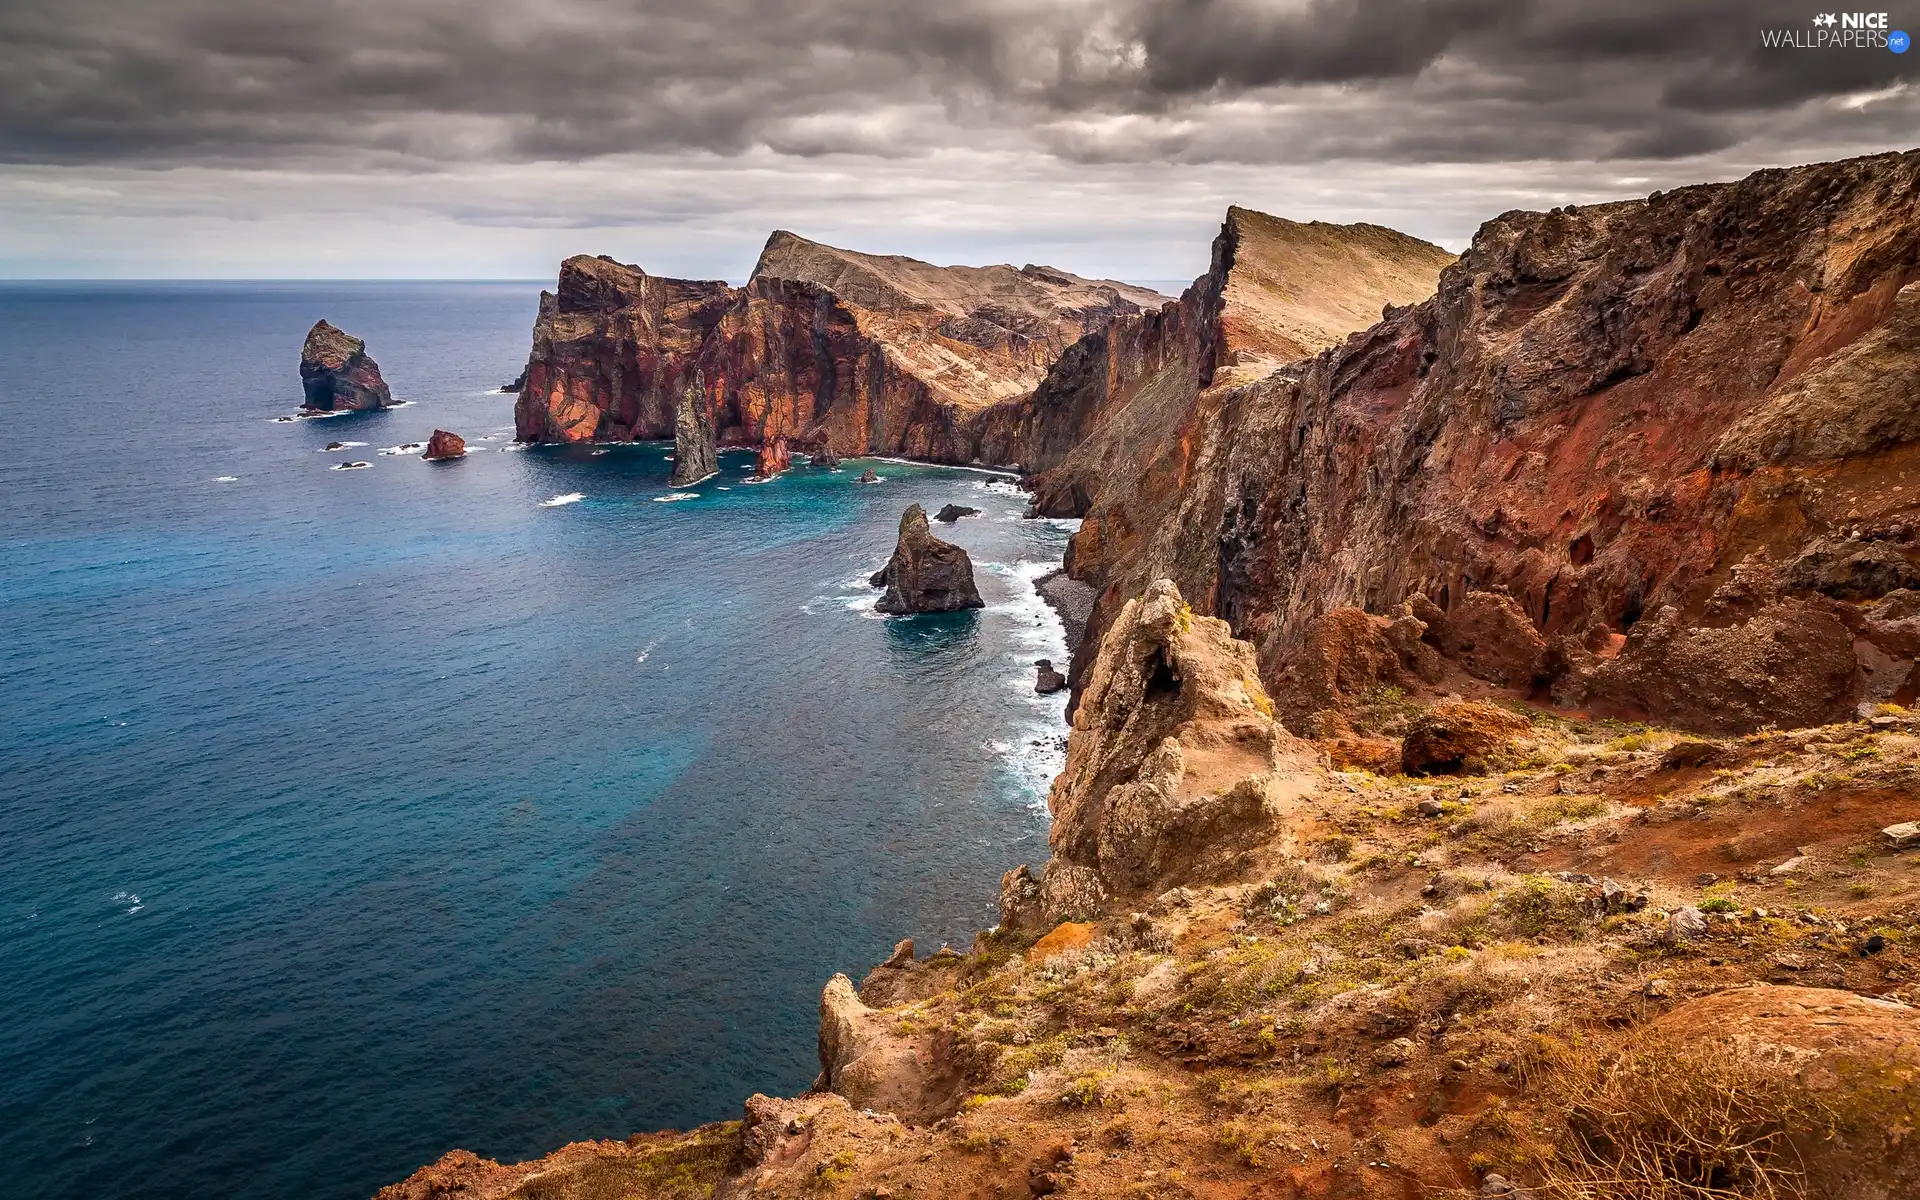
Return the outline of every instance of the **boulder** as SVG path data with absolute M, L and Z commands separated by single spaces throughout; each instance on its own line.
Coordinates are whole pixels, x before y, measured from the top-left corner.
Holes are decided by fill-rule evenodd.
M 711 418 L 704 395 L 703 379 L 696 372 L 681 391 L 675 416 L 675 461 L 670 483 L 671 487 L 689 487 L 718 473 L 719 467 Z
M 452 432 L 439 429 L 435 429 L 431 435 L 422 456 L 427 461 L 455 460 L 465 456 L 466 450 L 464 439 Z
M 1445 656 L 1458 662 L 1468 674 L 1508 687 L 1527 688 L 1542 674 L 1548 646 L 1518 602 L 1509 593 L 1477 590 L 1462 597 L 1456 607 L 1434 622 L 1429 636 Z
M 1312 714 L 1350 708 L 1381 686 L 1437 681 L 1441 677 L 1440 654 L 1422 639 L 1429 626 L 1405 604 L 1391 617 L 1373 615 L 1352 607 L 1336 608 L 1313 622 L 1300 649 L 1290 657 L 1277 687 L 1288 726 L 1298 730 Z
M 1515 714 L 1487 703 L 1460 701 L 1437 705 L 1414 717 L 1402 741 L 1401 770 L 1408 775 L 1480 773 L 1487 769 L 1490 759 L 1531 728 L 1529 722 Z
M 1042 695 L 1055 693 L 1068 687 L 1067 677 L 1057 670 L 1050 659 L 1040 659 L 1035 662 L 1037 676 L 1034 688 L 1035 692 Z
M 869 581 L 887 590 L 876 606 L 878 612 L 897 614 L 940 612 L 985 607 L 974 582 L 970 558 L 962 548 L 933 537 L 924 510 L 915 503 L 901 517 L 896 548 L 888 564 Z
M 307 335 L 302 352 L 300 368 L 304 394 L 303 408 L 313 411 L 373 410 L 390 406 L 393 400 L 376 362 L 365 353 L 365 342 L 347 334 L 323 319 L 315 324 Z
M 871 468 L 867 468 L 858 478 L 858 482 L 862 484 L 876 484 L 881 482 L 875 471 Z
M 981 510 L 972 507 L 953 504 L 949 503 L 943 506 L 935 515 L 933 519 L 940 522 L 952 523 L 963 517 L 979 515 Z

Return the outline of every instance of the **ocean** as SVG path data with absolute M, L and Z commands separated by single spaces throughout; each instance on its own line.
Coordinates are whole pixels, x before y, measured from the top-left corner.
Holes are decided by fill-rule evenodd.
M 576 1140 L 731 1118 L 751 1091 L 792 1094 L 814 1078 L 818 991 L 835 970 L 857 977 L 908 935 L 926 952 L 992 924 L 1000 872 L 1046 858 L 1045 785 L 1064 757 L 1063 698 L 1032 695 L 1033 658 L 1065 659 L 1061 628 L 1031 585 L 1063 556 L 1069 523 L 1018 519 L 1026 500 L 1003 475 L 866 460 L 749 485 L 750 455 L 730 452 L 695 500 L 666 504 L 670 445 L 517 449 L 504 382 L 524 363 L 537 284 L 87 284 L 0 284 L 0 509 L 0 1148 L 9 1198 L 362 1197 L 457 1146 L 512 1161 Z M 902 508 L 913 501 L 984 509 L 940 533 L 970 550 L 987 609 L 954 616 L 881 619 L 864 578 L 886 560 Z M 300 341 L 321 316 L 365 339 L 403 408 L 293 423 Z M 434 465 L 397 450 L 441 426 L 468 439 L 466 460 Z

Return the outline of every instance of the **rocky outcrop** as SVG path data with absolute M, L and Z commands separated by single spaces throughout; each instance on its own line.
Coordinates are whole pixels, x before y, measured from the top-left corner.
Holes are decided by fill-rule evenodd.
M 1402 741 L 1400 767 L 1406 775 L 1484 773 L 1501 752 L 1532 727 L 1525 718 L 1491 704 L 1476 702 L 1455 702 L 1439 704 L 1419 714 L 1411 723 Z
M 1087 688 L 1073 716 L 1066 766 L 1049 793 L 1052 859 L 1037 880 L 1025 866 L 1008 873 L 1002 884 L 1002 924 L 1036 930 L 1099 911 L 1106 896 L 1148 896 L 1183 883 L 1230 878 L 1247 870 L 1254 850 L 1273 843 L 1282 821 L 1318 787 L 1318 772 L 1304 746 L 1279 726 L 1258 675 L 1251 646 L 1232 638 L 1224 622 L 1194 614 L 1171 581 L 1159 580 L 1126 605 L 1103 639 Z
M 964 1078 L 953 1062 L 951 1035 L 942 1029 L 903 1032 L 895 1019 L 866 1006 L 845 974 L 836 974 L 823 990 L 820 1007 L 819 1054 L 822 1070 L 815 1087 L 840 1095 L 856 1108 L 890 1113 L 911 1124 L 926 1124 L 953 1113 L 964 1096 Z
M 870 578 L 871 585 L 886 589 L 875 609 L 881 613 L 900 614 L 943 612 L 985 607 L 973 579 L 971 560 L 963 548 L 933 537 L 923 508 L 915 503 L 907 509 L 900 520 L 896 547 L 887 565 Z
M 365 353 L 365 342 L 347 334 L 322 319 L 311 328 L 303 345 L 300 368 L 304 396 L 303 407 L 312 411 L 372 410 L 387 407 L 393 403 L 389 388 L 380 375 L 378 364 Z
M 829 444 L 816 444 L 809 452 L 809 465 L 813 467 L 830 470 L 839 468 L 840 458 L 833 451 Z
M 1054 667 L 1052 660 L 1044 658 L 1036 661 L 1036 681 L 1034 687 L 1035 693 L 1044 695 L 1051 694 L 1067 689 L 1068 684 L 1066 677 Z
M 790 449 L 786 437 L 776 437 L 769 442 L 762 445 L 756 454 L 755 478 L 769 479 L 790 469 L 792 465 Z
M 1418 598 L 1443 615 L 1429 640 L 1470 672 L 1517 690 L 1550 688 L 1595 710 L 1729 732 L 1825 719 L 1906 685 L 1912 666 L 1860 605 L 1907 580 L 1920 560 L 1920 495 L 1899 481 L 1920 462 L 1920 242 L 1920 152 L 1784 170 L 1614 204 L 1504 215 L 1486 224 L 1430 300 L 1400 309 L 1318 357 L 1268 370 L 1268 344 L 1232 308 L 1259 280 L 1245 270 L 1264 236 L 1254 222 L 1230 223 L 1216 243 L 1214 269 L 1150 335 L 1116 321 L 1094 362 L 1066 355 L 1034 400 L 1106 406 L 1097 430 L 1036 481 L 1037 511 L 1085 516 L 1068 568 L 1103 592 L 1091 623 L 1097 633 L 1148 580 L 1162 573 L 1257 646 L 1262 674 L 1276 689 L 1326 613 L 1342 605 L 1385 616 Z
M 980 510 L 972 507 L 954 504 L 946 504 L 934 515 L 933 520 L 944 523 L 953 523 L 964 517 L 979 515 Z
M 675 447 L 674 466 L 670 479 L 671 487 L 689 487 L 717 474 L 719 469 L 714 433 L 697 373 L 682 389 L 675 413 L 674 432 Z
M 872 468 L 864 469 L 857 482 L 861 484 L 876 484 L 882 482 L 875 472 Z
M 435 429 L 430 436 L 422 456 L 427 461 L 441 461 L 459 459 L 466 455 L 466 446 L 463 438 L 452 432 L 439 429 Z

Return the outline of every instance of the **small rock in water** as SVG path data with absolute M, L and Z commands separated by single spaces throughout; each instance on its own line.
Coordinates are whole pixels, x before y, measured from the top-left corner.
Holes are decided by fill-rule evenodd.
M 858 480 L 860 484 L 876 484 L 880 482 L 874 470 L 870 468 L 862 473 Z
M 466 450 L 464 439 L 454 433 L 436 428 L 431 435 L 424 451 L 423 458 L 429 461 L 437 461 L 458 459 L 464 457 Z
M 1037 676 L 1034 688 L 1035 692 L 1042 695 L 1055 693 L 1068 687 L 1068 679 L 1055 669 L 1050 659 L 1041 659 L 1036 661 Z
M 934 520 L 946 523 L 953 523 L 963 517 L 979 515 L 980 509 L 954 504 L 946 504 L 934 515 Z

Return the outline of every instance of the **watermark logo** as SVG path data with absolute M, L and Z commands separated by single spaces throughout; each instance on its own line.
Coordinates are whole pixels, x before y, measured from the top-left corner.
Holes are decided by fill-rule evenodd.
M 1886 49 L 1901 55 L 1910 47 L 1910 38 L 1904 31 L 1892 29 L 1886 12 L 1824 12 L 1813 15 L 1809 28 L 1761 29 L 1762 47 L 1769 49 L 1811 49 L 1815 50 Z

